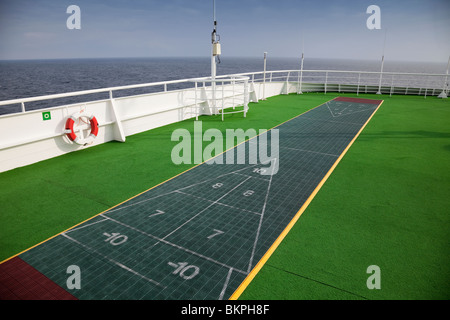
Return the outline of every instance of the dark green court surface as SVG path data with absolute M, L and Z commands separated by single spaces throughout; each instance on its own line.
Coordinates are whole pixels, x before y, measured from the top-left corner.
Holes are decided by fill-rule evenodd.
M 77 299 L 229 299 L 266 253 L 362 129 L 382 102 L 377 100 L 337 98 L 319 106 L 218 156 L 225 160 L 230 153 L 235 164 L 204 163 L 101 214 L 13 258 L 2 265 L 3 278 L 8 278 L 5 265 L 14 265 L 17 261 L 24 262 Z M 76 265 L 80 271 L 80 288 L 69 289 L 67 268 Z M 11 280 L 8 288 L 2 288 L 3 294 L 22 298 L 11 286 L 18 284 Z M 19 284 L 25 288 L 31 284 Z M 47 286 L 42 283 L 33 286 Z

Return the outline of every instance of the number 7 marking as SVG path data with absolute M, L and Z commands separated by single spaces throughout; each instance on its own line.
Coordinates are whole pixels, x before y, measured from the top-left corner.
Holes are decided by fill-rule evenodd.
M 148 217 L 153 217 L 159 215 L 166 213 L 165 212 L 161 210 L 156 210 L 156 213 L 153 214 Z
M 207 239 L 210 239 L 216 236 L 223 234 L 225 232 L 216 229 L 212 229 L 214 230 L 214 233 L 207 237 Z

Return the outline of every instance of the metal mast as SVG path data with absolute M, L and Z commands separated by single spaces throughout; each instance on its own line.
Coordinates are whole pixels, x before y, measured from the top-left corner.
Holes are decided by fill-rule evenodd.
M 385 50 L 387 34 L 387 30 L 386 28 L 385 33 L 383 49 L 382 57 L 381 68 L 380 74 L 379 85 L 378 92 L 375 94 L 381 94 L 381 90 L 382 80 L 384 66 Z
M 211 80 L 212 94 L 213 108 L 213 112 L 216 113 L 217 112 L 216 107 L 216 82 L 215 84 L 216 76 L 216 56 L 218 56 L 221 54 L 221 50 L 219 41 L 220 37 L 217 33 L 217 25 L 215 5 L 215 0 L 213 0 L 213 15 L 214 27 L 211 38 L 212 44 L 211 68 Z

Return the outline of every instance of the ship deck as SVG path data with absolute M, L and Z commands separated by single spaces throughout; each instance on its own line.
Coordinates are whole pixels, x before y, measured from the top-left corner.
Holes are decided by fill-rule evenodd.
M 450 158 L 448 122 L 449 102 L 443 99 L 393 95 L 383 98 L 384 102 L 349 148 L 305 209 L 264 262 L 234 297 L 244 299 L 448 299 L 449 262 L 448 255 L 448 195 L 450 190 L 448 165 Z M 4 266 L 16 258 L 30 256 L 34 249 L 43 248 L 53 240 L 63 237 L 70 242 L 82 242 L 74 236 L 81 223 L 92 225 L 98 219 L 112 221 L 115 217 L 106 213 L 129 199 L 136 199 L 158 186 L 170 184 L 186 172 L 191 172 L 195 165 L 175 165 L 170 161 L 172 149 L 177 142 L 171 142 L 171 133 L 179 127 L 193 132 L 194 120 L 187 120 L 128 137 L 126 143 L 112 142 L 12 170 L 0 174 L 0 195 L 2 227 L 0 260 Z M 357 97 L 353 94 L 309 94 L 280 95 L 252 105 L 246 119 L 240 114 L 228 115 L 223 123 L 220 116 L 201 117 L 203 129 L 216 128 L 223 132 L 227 129 L 271 129 L 339 96 Z M 372 290 L 367 287 L 368 266 L 377 265 L 381 272 L 381 290 Z M 189 277 L 197 270 L 174 259 L 172 270 Z M 224 279 L 218 290 L 220 298 L 228 298 L 231 292 L 224 294 L 224 283 L 229 284 L 231 271 L 220 276 Z M 263 204 L 272 181 L 261 179 L 262 197 L 257 205 Z M 359 98 L 380 99 L 379 95 L 359 94 Z M 176 189 L 180 195 L 186 191 L 187 184 Z M 289 200 L 301 207 L 304 202 L 295 198 Z M 247 180 L 240 181 L 232 179 L 237 188 Z M 101 259 L 110 261 L 107 253 L 101 252 Z M 203 190 L 195 190 L 194 196 L 204 195 Z M 88 231 L 80 238 L 93 239 Z M 205 199 L 210 203 L 217 204 L 216 199 Z M 198 212 L 210 209 L 201 205 Z M 240 270 L 247 273 L 246 265 L 241 266 Z M 165 240 L 162 236 L 153 241 Z M 179 290 L 185 292 L 183 283 Z

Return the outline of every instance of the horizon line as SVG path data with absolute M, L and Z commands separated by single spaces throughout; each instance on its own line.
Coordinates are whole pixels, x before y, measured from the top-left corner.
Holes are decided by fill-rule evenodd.
M 137 59 L 204 59 L 209 61 L 210 57 L 202 56 L 133 56 L 126 57 L 124 56 L 122 57 L 74 57 L 52 58 L 25 58 L 1 59 L 0 57 L 0 62 L 4 62 L 25 61 L 44 61 L 67 60 L 114 60 Z M 362 58 L 334 58 L 314 57 L 306 58 L 305 56 L 305 62 L 307 59 L 316 60 L 332 60 L 361 61 L 374 62 L 381 61 L 381 58 L 377 59 L 370 58 L 366 59 Z M 385 62 L 416 63 L 447 63 L 446 61 L 416 60 L 401 60 L 395 59 L 391 60 L 385 59 Z M 259 56 L 239 56 L 229 56 L 226 58 L 237 59 L 263 59 L 263 55 Z M 297 57 L 293 56 L 289 57 L 285 56 L 273 56 L 268 58 L 267 60 L 274 59 L 301 59 L 301 54 Z

